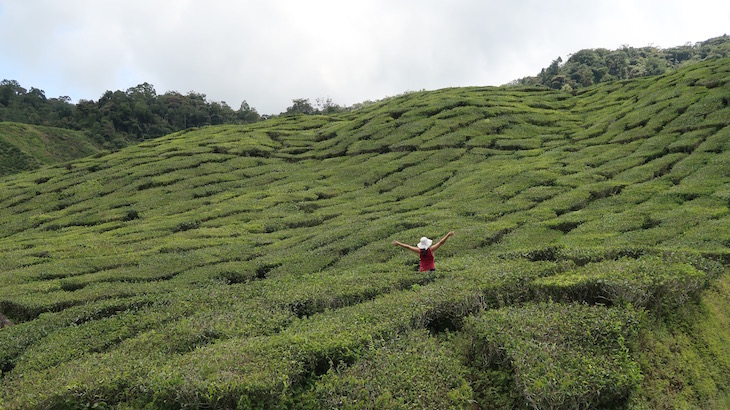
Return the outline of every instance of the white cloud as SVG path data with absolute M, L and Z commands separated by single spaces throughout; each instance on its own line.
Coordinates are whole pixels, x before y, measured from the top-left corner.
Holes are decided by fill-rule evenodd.
M 24 86 L 44 89 L 48 96 L 70 95 L 73 99 L 97 99 L 107 90 L 125 89 L 147 81 L 160 93 L 194 91 L 206 94 L 210 100 L 225 101 L 235 109 L 244 100 L 264 114 L 284 111 L 294 98 L 330 97 L 337 103 L 346 105 L 412 90 L 471 85 L 497 85 L 538 72 L 555 58 L 585 48 L 653 45 L 669 47 L 725 34 L 724 29 L 730 26 L 730 3 L 717 1 L 557 1 L 515 0 L 502 2 L 473 0 L 388 0 L 355 1 L 311 0 L 230 1 L 222 0 L 100 0 L 0 0 L 0 77 L 17 80 Z

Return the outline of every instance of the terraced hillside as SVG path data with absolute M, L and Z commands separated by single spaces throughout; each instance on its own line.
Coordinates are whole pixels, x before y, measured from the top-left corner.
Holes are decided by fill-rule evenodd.
M 610 83 L 574 95 L 545 89 L 463 88 L 405 94 L 351 113 L 329 116 L 282 117 L 247 126 L 219 126 L 174 134 L 114 153 L 78 160 L 70 170 L 60 166 L 3 178 L 0 189 L 0 311 L 14 324 L 0 329 L 1 408 L 145 407 L 239 408 L 517 408 L 631 408 L 714 407 L 730 404 L 730 307 L 728 303 L 730 247 L 730 59 L 707 61 L 662 77 Z M 457 233 L 437 252 L 435 272 L 419 273 L 417 257 L 391 244 L 394 239 L 415 244 L 422 235 L 437 238 L 452 229 Z
M 8 122 L 0 122 L 0 177 L 14 173 L 36 169 L 46 165 L 52 165 L 67 161 L 76 159 L 97 153 L 101 151 L 100 146 L 81 132 L 52 127 L 39 126 Z

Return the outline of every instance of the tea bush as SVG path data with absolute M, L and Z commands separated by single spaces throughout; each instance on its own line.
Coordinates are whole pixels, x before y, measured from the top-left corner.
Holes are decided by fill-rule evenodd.
M 506 308 L 491 311 L 467 319 L 465 330 L 471 341 L 467 354 L 469 365 L 479 369 L 506 366 L 512 371 L 514 387 L 525 404 L 534 408 L 583 408 L 620 407 L 642 380 L 638 364 L 631 359 L 629 347 L 632 340 L 636 337 L 642 317 L 641 313 L 628 308 L 615 308 L 593 307 L 577 304 L 560 305 L 549 303 Z
M 349 366 L 342 364 L 329 370 L 310 390 L 305 392 L 301 405 L 306 408 L 421 408 L 425 409 L 466 408 L 472 402 L 473 393 L 467 379 L 467 369 L 459 365 L 459 361 L 454 352 L 439 344 L 426 331 L 414 331 L 388 341 L 374 340 L 372 344 L 356 362 Z

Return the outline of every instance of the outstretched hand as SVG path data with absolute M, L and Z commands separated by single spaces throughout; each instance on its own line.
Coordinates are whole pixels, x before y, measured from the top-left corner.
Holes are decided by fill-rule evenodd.
M 432 251 L 434 252 L 449 238 L 454 235 L 454 230 L 450 231 L 440 240 L 431 247 Z
M 402 243 L 396 240 L 393 240 L 393 244 L 410 250 L 416 253 L 420 253 L 420 249 L 419 249 L 416 247 Z

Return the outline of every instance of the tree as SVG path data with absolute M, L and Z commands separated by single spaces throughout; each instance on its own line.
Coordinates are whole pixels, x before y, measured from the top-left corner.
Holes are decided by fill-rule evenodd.
M 320 97 L 316 99 L 317 111 L 324 114 L 330 114 L 342 111 L 342 107 L 334 103 L 331 98 L 327 97 L 328 98 Z
M 560 65 L 562 62 L 562 58 L 557 56 L 557 59 L 553 60 L 549 67 L 542 70 L 540 75 L 542 84 L 547 86 L 552 87 L 553 78 L 559 74 L 560 69 Z
M 134 128 L 137 139 L 144 139 L 150 136 L 158 136 L 156 135 L 150 135 L 150 131 L 156 122 L 161 120 L 153 111 L 152 107 L 154 107 L 157 99 L 157 95 L 153 86 L 145 82 L 135 87 L 129 88 L 126 93 L 132 111 L 131 115 L 135 124 Z
M 297 114 L 301 114 L 310 115 L 315 113 L 315 110 L 308 99 L 293 99 L 293 105 L 287 108 L 286 114 L 292 115 Z
M 568 63 L 581 64 L 591 67 L 601 64 L 601 59 L 598 54 L 596 50 L 590 49 L 582 49 L 574 54 L 569 58 Z
M 217 102 L 212 102 L 208 104 L 211 124 L 215 125 L 220 124 L 232 123 L 235 116 L 234 112 L 228 104 L 224 101 L 219 103 Z
M 200 127 L 211 124 L 211 120 L 205 94 L 190 91 L 187 95 L 188 105 L 188 114 L 187 127 Z
M 691 43 L 687 43 L 683 46 L 675 47 L 666 49 L 664 53 L 666 62 L 674 66 L 677 66 L 683 62 L 688 61 L 693 58 L 696 53 L 696 50 Z
M 569 76 L 574 83 L 584 87 L 589 86 L 593 84 L 594 76 L 593 71 L 587 65 L 583 64 L 579 64 L 577 65 L 572 65 Z
M 627 52 L 623 50 L 617 50 L 608 54 L 605 58 L 605 62 L 608 69 L 608 73 L 613 76 L 619 79 L 625 79 L 627 75 L 627 71 L 629 63 L 629 60 Z
M 254 108 L 250 107 L 248 103 L 244 100 L 241 104 L 239 110 L 235 113 L 238 120 L 243 123 L 251 123 L 259 121 L 261 117 Z
M 74 122 L 76 123 L 79 128 L 91 129 L 93 124 L 98 122 L 101 116 L 99 108 L 94 101 L 88 100 L 80 100 L 76 106 Z
M 57 126 L 65 128 L 75 128 L 74 119 L 74 115 L 76 108 L 73 104 L 70 103 L 70 97 L 66 96 L 60 96 L 62 97 L 48 99 L 49 114 L 47 114 L 46 121 L 47 125 Z
M 658 75 L 663 74 L 666 70 L 666 61 L 656 56 L 651 56 L 646 59 L 646 75 Z
M 7 107 L 16 97 L 22 95 L 26 93 L 26 90 L 15 80 L 8 80 L 6 79 L 0 82 L 0 104 L 1 104 Z
M 607 67 L 606 67 L 602 65 L 591 69 L 593 73 L 593 83 L 598 83 L 602 81 L 607 77 L 608 71 Z
M 550 83 L 549 84 L 550 87 L 554 89 L 562 89 L 566 86 L 570 86 L 570 80 L 567 76 L 563 75 L 557 75 L 552 78 Z
M 187 128 L 187 99 L 181 93 L 174 91 L 169 91 L 160 97 L 161 101 L 165 108 L 163 118 L 167 121 L 168 125 L 171 130 L 181 130 Z

